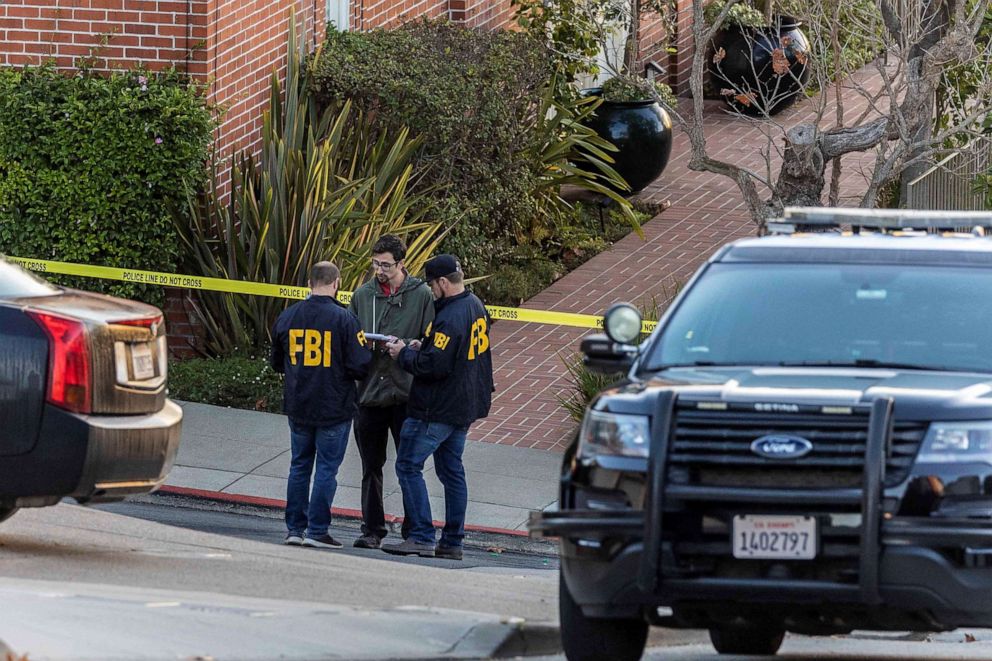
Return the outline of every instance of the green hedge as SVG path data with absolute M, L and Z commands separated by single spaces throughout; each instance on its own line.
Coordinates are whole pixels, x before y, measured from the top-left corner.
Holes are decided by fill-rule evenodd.
M 554 232 L 534 197 L 542 167 L 528 151 L 540 138 L 534 131 L 536 109 L 552 73 L 546 47 L 524 33 L 513 31 L 476 31 L 441 21 L 416 20 L 395 30 L 376 30 L 366 33 L 329 31 L 313 76 L 313 91 L 322 105 L 349 98 L 360 108 L 373 112 L 387 128 L 406 126 L 425 140 L 418 162 L 419 190 L 432 189 L 440 201 L 434 214 L 451 229 L 442 248 L 460 255 L 468 275 L 495 274 L 502 264 L 528 258 L 519 247 L 534 245 Z M 485 294 L 490 284 L 482 283 L 479 289 Z
M 169 397 L 185 401 L 276 413 L 282 413 L 283 377 L 272 370 L 265 358 L 228 357 L 208 359 L 190 359 L 169 364 Z
M 189 188 L 202 186 L 214 122 L 197 88 L 177 73 L 118 72 L 106 77 L 82 71 L 70 76 L 45 66 L 20 70 L 0 68 L 0 252 L 18 256 L 140 269 L 174 271 L 179 247 L 168 208 L 182 205 Z M 61 283 L 161 303 L 160 288 L 62 276 L 52 279 Z

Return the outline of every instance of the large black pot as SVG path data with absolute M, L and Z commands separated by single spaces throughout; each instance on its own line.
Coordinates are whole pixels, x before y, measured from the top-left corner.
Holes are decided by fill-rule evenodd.
M 616 162 L 611 166 L 627 181 L 631 191 L 617 191 L 624 195 L 631 195 L 642 190 L 659 176 L 667 165 L 671 152 L 673 135 L 671 119 L 665 110 L 654 100 L 631 102 L 617 102 L 603 101 L 595 111 L 595 115 L 586 122 L 598 135 L 616 146 L 618 151 L 609 153 Z M 587 94 L 594 95 L 599 93 L 597 88 L 583 91 Z
M 713 40 L 714 54 L 710 67 L 713 82 L 727 102 L 736 109 L 750 115 L 761 116 L 778 112 L 792 104 L 802 91 L 810 76 L 810 71 L 807 60 L 810 52 L 809 41 L 799 28 L 802 23 L 790 17 L 780 16 L 774 26 L 761 28 L 729 26 L 717 33 Z

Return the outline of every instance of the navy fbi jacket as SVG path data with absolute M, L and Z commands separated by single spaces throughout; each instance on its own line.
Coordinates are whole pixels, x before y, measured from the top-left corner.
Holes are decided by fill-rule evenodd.
M 492 356 L 489 337 L 489 316 L 482 302 L 473 294 L 467 292 L 435 302 L 435 317 L 418 352 L 406 346 L 398 356 L 401 366 L 414 376 L 409 398 L 407 413 L 408 417 L 427 422 L 438 422 L 455 426 L 468 426 L 477 419 L 486 417 L 490 410 L 493 388 Z
M 315 295 L 289 307 L 280 314 L 273 328 L 272 337 L 271 365 L 275 371 L 285 374 L 284 393 L 284 412 L 295 423 L 320 427 L 329 426 L 352 419 L 357 410 L 357 382 L 366 376 L 371 360 L 371 353 L 357 317 L 332 297 Z

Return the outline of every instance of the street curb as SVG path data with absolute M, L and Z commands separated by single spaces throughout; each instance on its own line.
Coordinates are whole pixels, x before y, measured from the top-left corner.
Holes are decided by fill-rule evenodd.
M 283 500 L 254 496 L 228 493 L 177 486 L 165 485 L 156 490 L 162 493 L 242 505 L 248 505 L 283 510 L 286 504 Z M 504 529 L 466 524 L 465 531 L 529 538 L 529 534 L 523 531 Z M 332 516 L 351 519 L 362 520 L 362 514 L 360 510 L 331 507 Z M 398 523 L 402 521 L 401 517 L 386 514 L 385 518 L 388 523 Z M 438 527 L 445 525 L 440 521 L 434 521 L 433 526 Z
M 516 625 L 504 640 L 502 644 L 491 654 L 491 658 L 500 659 L 517 657 L 555 655 L 559 654 L 563 651 L 560 630 L 557 625 L 547 622 L 529 622 L 525 621 Z

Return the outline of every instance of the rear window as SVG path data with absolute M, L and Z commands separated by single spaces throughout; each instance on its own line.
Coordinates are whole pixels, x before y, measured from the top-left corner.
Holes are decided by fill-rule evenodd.
M 60 290 L 16 265 L 9 262 L 0 257 L 0 298 L 35 297 L 57 294 Z

